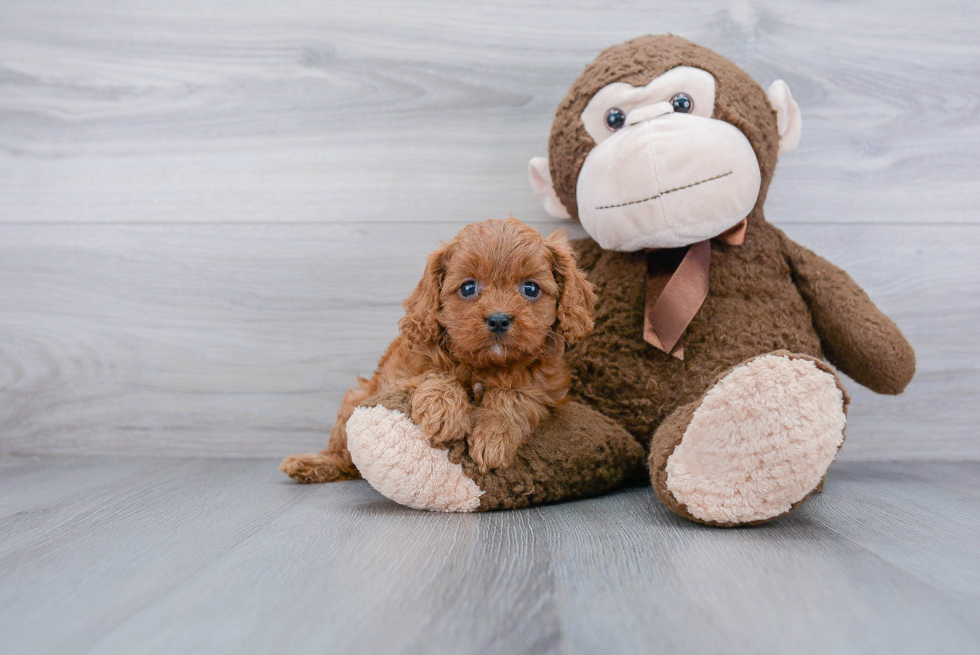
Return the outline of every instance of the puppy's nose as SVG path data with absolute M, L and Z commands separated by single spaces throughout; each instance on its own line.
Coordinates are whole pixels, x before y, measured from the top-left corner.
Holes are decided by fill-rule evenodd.
M 485 319 L 488 327 L 493 334 L 502 334 L 508 330 L 511 324 L 511 317 L 501 312 L 494 312 Z

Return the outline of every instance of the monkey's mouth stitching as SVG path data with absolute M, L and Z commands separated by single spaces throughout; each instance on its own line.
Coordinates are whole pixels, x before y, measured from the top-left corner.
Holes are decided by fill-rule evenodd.
M 647 202 L 661 197 L 670 193 L 686 189 L 731 175 L 733 171 L 728 172 L 718 175 L 696 182 L 664 191 L 650 197 L 642 199 L 618 204 L 602 206 L 597 206 L 595 210 L 601 210 L 605 209 L 622 207 Z

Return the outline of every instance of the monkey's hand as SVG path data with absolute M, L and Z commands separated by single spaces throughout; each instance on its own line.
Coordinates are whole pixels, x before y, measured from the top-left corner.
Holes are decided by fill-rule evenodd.
M 784 253 L 792 270 L 797 287 L 808 305 L 826 357 L 835 366 L 861 384 L 878 393 L 887 394 L 900 394 L 911 380 L 915 372 L 915 354 L 896 324 L 881 312 L 847 273 L 781 234 Z
M 466 392 L 454 377 L 433 373 L 425 376 L 415 388 L 412 394 L 412 420 L 427 433 L 433 447 L 442 447 L 453 441 L 462 440 L 470 429 L 470 408 Z

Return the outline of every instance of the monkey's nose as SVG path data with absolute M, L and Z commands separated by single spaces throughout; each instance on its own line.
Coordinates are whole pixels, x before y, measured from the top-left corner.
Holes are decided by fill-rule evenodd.
M 511 317 L 501 312 L 494 312 L 485 319 L 487 325 L 491 332 L 498 335 L 505 333 L 509 328 L 511 324 Z
M 629 114 L 627 120 L 627 124 L 631 126 L 640 123 L 674 113 L 673 106 L 668 102 L 658 102 L 652 105 L 643 106 L 633 110 Z

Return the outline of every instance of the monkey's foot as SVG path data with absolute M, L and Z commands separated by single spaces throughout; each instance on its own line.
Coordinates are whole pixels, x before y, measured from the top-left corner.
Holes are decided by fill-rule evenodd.
M 353 460 L 364 478 L 379 492 L 400 504 L 417 509 L 441 511 L 473 512 L 479 508 L 482 491 L 475 481 L 465 475 L 462 464 L 450 462 L 448 450 L 433 448 L 426 432 L 400 410 L 387 408 L 380 404 L 373 407 L 357 407 L 347 423 L 348 446 Z
M 726 526 L 762 523 L 787 513 L 803 502 L 820 484 L 843 441 L 848 399 L 834 372 L 822 361 L 784 351 L 757 357 L 730 370 L 697 401 L 676 409 L 660 426 L 654 436 L 650 458 L 651 479 L 659 497 L 672 511 L 698 522 Z
M 379 492 L 398 503 L 418 509 L 467 512 L 509 509 L 601 494 L 645 474 L 643 449 L 631 435 L 609 419 L 577 403 L 570 403 L 555 410 L 519 448 L 512 465 L 483 472 L 468 454 L 466 441 L 453 441 L 445 449 L 433 447 L 425 431 L 411 421 L 411 405 L 406 395 L 389 394 L 367 400 L 355 410 L 347 424 L 348 447 L 354 462 L 364 478 Z

